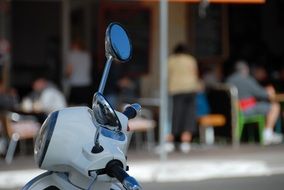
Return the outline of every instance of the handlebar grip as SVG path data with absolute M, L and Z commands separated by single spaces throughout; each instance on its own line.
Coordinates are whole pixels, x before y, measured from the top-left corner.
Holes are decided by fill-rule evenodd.
M 110 162 L 109 162 L 106 167 L 106 172 L 110 177 L 114 177 L 128 190 L 142 190 L 142 189 L 139 183 L 132 177 L 127 174 L 124 170 L 122 166 L 121 162 L 117 161 L 118 160 L 114 160 Z
M 123 113 L 124 115 L 128 117 L 128 119 L 132 119 L 136 117 L 138 112 L 141 110 L 141 106 L 137 103 L 135 103 L 127 107 L 126 108 Z

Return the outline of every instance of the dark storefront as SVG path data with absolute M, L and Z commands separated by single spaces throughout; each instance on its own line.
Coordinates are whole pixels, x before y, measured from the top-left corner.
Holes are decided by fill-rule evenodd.
M 21 97 L 29 92 L 33 79 L 40 75 L 48 75 L 59 87 L 63 87 L 63 71 L 65 60 L 65 54 L 68 50 L 70 41 L 78 35 L 85 41 L 87 49 L 91 52 L 92 60 L 92 72 L 93 90 L 97 89 L 101 71 L 104 61 L 104 50 L 103 46 L 104 32 L 107 23 L 114 21 L 120 22 L 129 29 L 129 33 L 134 45 L 134 55 L 131 63 L 125 66 L 128 71 L 128 75 L 137 81 L 137 94 L 143 90 L 142 96 L 150 97 L 156 94 L 159 84 L 158 78 L 159 74 L 159 51 L 158 42 L 159 36 L 158 11 L 158 1 L 149 2 L 141 1 L 133 3 L 133 1 L 81 1 L 75 0 L 71 1 L 26 1 L 15 0 L 10 2 L 6 1 L 0 1 L 9 6 L 7 10 L 1 3 L 1 38 L 5 32 L 7 42 L 11 43 L 12 60 L 7 72 L 10 68 L 10 84 L 18 90 Z M 223 81 L 232 70 L 234 61 L 238 59 L 246 59 L 250 65 L 263 65 L 268 72 L 269 80 L 273 82 L 279 91 L 283 91 L 283 80 L 284 30 L 283 2 L 279 0 L 269 0 L 262 4 L 240 4 L 212 3 L 206 8 L 206 17 L 199 17 L 199 3 L 182 3 L 177 7 L 185 7 L 186 13 L 183 17 L 185 26 L 180 26 L 170 20 L 168 25 L 182 28 L 169 32 L 169 39 L 184 35 L 184 33 L 194 55 L 198 58 L 201 74 L 209 67 L 216 66 L 220 67 Z M 174 19 L 179 9 L 172 9 L 176 4 L 170 1 L 170 17 Z M 172 44 L 179 42 L 172 40 Z M 66 2 L 68 9 L 66 14 Z
M 12 86 L 16 87 L 21 95 L 22 95 L 29 91 L 31 87 L 32 81 L 41 76 L 47 77 L 58 84 L 60 83 L 61 67 L 61 3 L 54 1 L 45 1 L 41 2 L 37 1 L 11 1 L 11 32 L 13 48 L 12 49 L 12 64 L 10 77 Z
M 72 40 L 79 37 L 83 40 L 92 57 L 92 73 L 94 90 L 97 87 L 104 62 L 104 31 L 108 23 L 113 22 L 120 22 L 130 30 L 130 36 L 134 36 L 133 41 L 135 52 L 133 56 L 135 60 L 135 64 L 132 63 L 125 66 L 129 71 L 130 76 L 136 78 L 149 72 L 148 66 L 149 64 L 150 44 L 151 10 L 140 5 L 140 3 L 127 2 L 119 3 L 113 3 L 106 1 L 30 1 L 14 0 L 10 4 L 11 26 L 12 60 L 10 77 L 11 81 L 11 85 L 18 89 L 20 96 L 25 95 L 30 89 L 33 80 L 40 76 L 47 77 L 61 87 L 64 76 L 63 72 L 65 59 L 64 55 L 68 50 L 69 45 Z M 68 18 L 64 21 L 64 9 L 68 2 Z

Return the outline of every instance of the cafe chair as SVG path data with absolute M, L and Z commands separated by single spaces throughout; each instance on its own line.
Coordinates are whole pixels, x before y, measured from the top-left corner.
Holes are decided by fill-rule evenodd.
M 131 135 L 133 132 L 134 134 L 136 148 L 141 147 L 142 137 L 143 137 L 142 134 L 146 132 L 146 136 L 147 148 L 149 151 L 154 145 L 155 140 L 154 137 L 154 130 L 156 126 L 156 122 L 157 121 L 153 120 L 152 112 L 150 110 L 143 108 L 142 109 L 140 115 L 133 119 L 129 120 L 129 123 L 128 123 Z
M 209 101 L 205 92 L 198 92 L 196 96 L 196 112 L 198 119 L 198 123 L 200 136 L 200 140 L 201 142 L 206 144 L 207 145 L 213 145 L 215 141 L 214 128 L 215 127 L 222 127 L 226 124 L 226 119 L 224 115 L 222 114 L 211 114 L 211 110 L 210 106 Z
M 201 142 L 206 144 L 207 145 L 213 145 L 215 141 L 214 128 L 215 127 L 222 127 L 225 125 L 226 121 L 226 119 L 224 115 L 220 114 L 209 114 L 207 115 L 206 115 L 199 117 L 198 121 L 199 127 L 200 136 Z
M 3 125 L 6 131 L 7 136 L 10 140 L 6 154 L 5 159 L 6 163 L 9 164 L 12 162 L 16 148 L 17 144 L 20 140 L 23 140 L 34 139 L 40 127 L 39 123 L 33 120 L 19 120 L 19 115 L 16 113 L 7 112 L 2 118 Z
M 240 141 L 242 136 L 244 127 L 248 124 L 251 124 L 256 123 L 258 127 L 259 140 L 260 144 L 263 144 L 263 133 L 265 126 L 265 117 L 266 116 L 257 114 L 259 115 L 244 116 L 244 114 L 239 110 L 238 114 L 238 118 L 237 122 L 238 122 L 235 133 L 239 141 Z

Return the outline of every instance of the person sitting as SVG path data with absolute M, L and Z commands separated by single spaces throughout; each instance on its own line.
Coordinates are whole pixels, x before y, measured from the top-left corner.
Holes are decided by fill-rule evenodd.
M 244 115 L 250 115 L 261 114 L 266 116 L 266 121 L 265 128 L 263 136 L 264 144 L 266 145 L 273 144 L 277 144 L 282 142 L 282 135 L 278 134 L 274 132 L 274 127 L 279 116 L 280 112 L 280 107 L 279 103 L 271 101 L 275 98 L 275 91 L 273 87 L 269 86 L 265 88 L 260 85 L 254 78 L 250 76 L 250 71 L 249 67 L 245 61 L 236 61 L 235 72 L 230 76 L 228 78 L 226 82 L 229 84 L 234 85 L 238 90 L 239 106 Z
M 27 103 L 27 101 L 30 101 L 32 106 L 32 111 L 39 112 L 44 112 L 45 114 L 49 114 L 49 113 L 63 108 L 67 106 L 66 100 L 62 92 L 57 89 L 56 86 L 46 79 L 44 78 L 39 78 L 34 81 L 32 86 L 33 90 L 33 91 L 28 97 L 24 98 L 23 104 Z

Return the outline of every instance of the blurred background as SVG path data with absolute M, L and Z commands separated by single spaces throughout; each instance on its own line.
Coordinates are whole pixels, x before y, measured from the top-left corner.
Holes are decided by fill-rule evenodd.
M 133 44 L 133 56 L 130 62 L 122 65 L 114 63 L 106 90 L 111 100 L 114 94 L 114 105 L 118 110 L 124 103 L 139 102 L 143 108 L 142 118 L 150 122 L 142 123 L 137 129 L 133 123 L 133 134 L 129 149 L 130 172 L 140 180 L 145 189 L 252 189 L 283 189 L 284 165 L 284 147 L 282 143 L 276 145 L 262 146 L 256 121 L 244 128 L 240 137 L 235 130 L 239 125 L 239 113 L 236 107 L 237 95 L 225 82 L 227 77 L 233 72 L 235 62 L 240 59 L 246 60 L 253 72 L 262 67 L 259 75 L 253 75 L 261 85 L 272 84 L 278 96 L 277 101 L 282 107 L 284 88 L 284 1 L 278 0 L 167 0 L 167 45 L 166 49 L 168 57 L 178 42 L 188 44 L 190 52 L 197 60 L 199 78 L 204 82 L 211 115 L 223 116 L 222 123 L 210 118 L 204 122 L 197 121 L 199 130 L 193 135 L 192 151 L 185 155 L 177 150 L 169 154 L 166 160 L 161 161 L 156 146 L 160 141 L 161 128 L 169 128 L 160 122 L 160 78 L 161 74 L 160 41 L 161 29 L 159 0 L 0 0 L 0 107 L 1 111 L 0 140 L 0 189 L 17 189 L 39 172 L 33 161 L 33 138 L 38 128 L 50 111 L 43 108 L 43 106 L 29 100 L 37 96 L 35 81 L 42 77 L 64 97 L 63 107 L 77 105 L 90 105 L 92 95 L 98 88 L 105 61 L 104 45 L 105 29 L 110 22 L 119 22 L 126 28 Z M 73 102 L 73 85 L 70 75 L 75 69 L 67 70 L 74 41 L 79 43 L 89 61 L 87 75 L 85 87 L 86 96 L 77 98 L 81 102 Z M 23 134 L 7 162 L 7 153 L 14 133 L 12 129 Z M 275 130 L 278 134 L 283 134 L 283 109 L 281 109 Z M 171 113 L 171 103 L 169 102 L 169 113 Z M 159 169 L 161 165 L 169 167 Z M 118 85 L 112 81 L 119 81 Z

